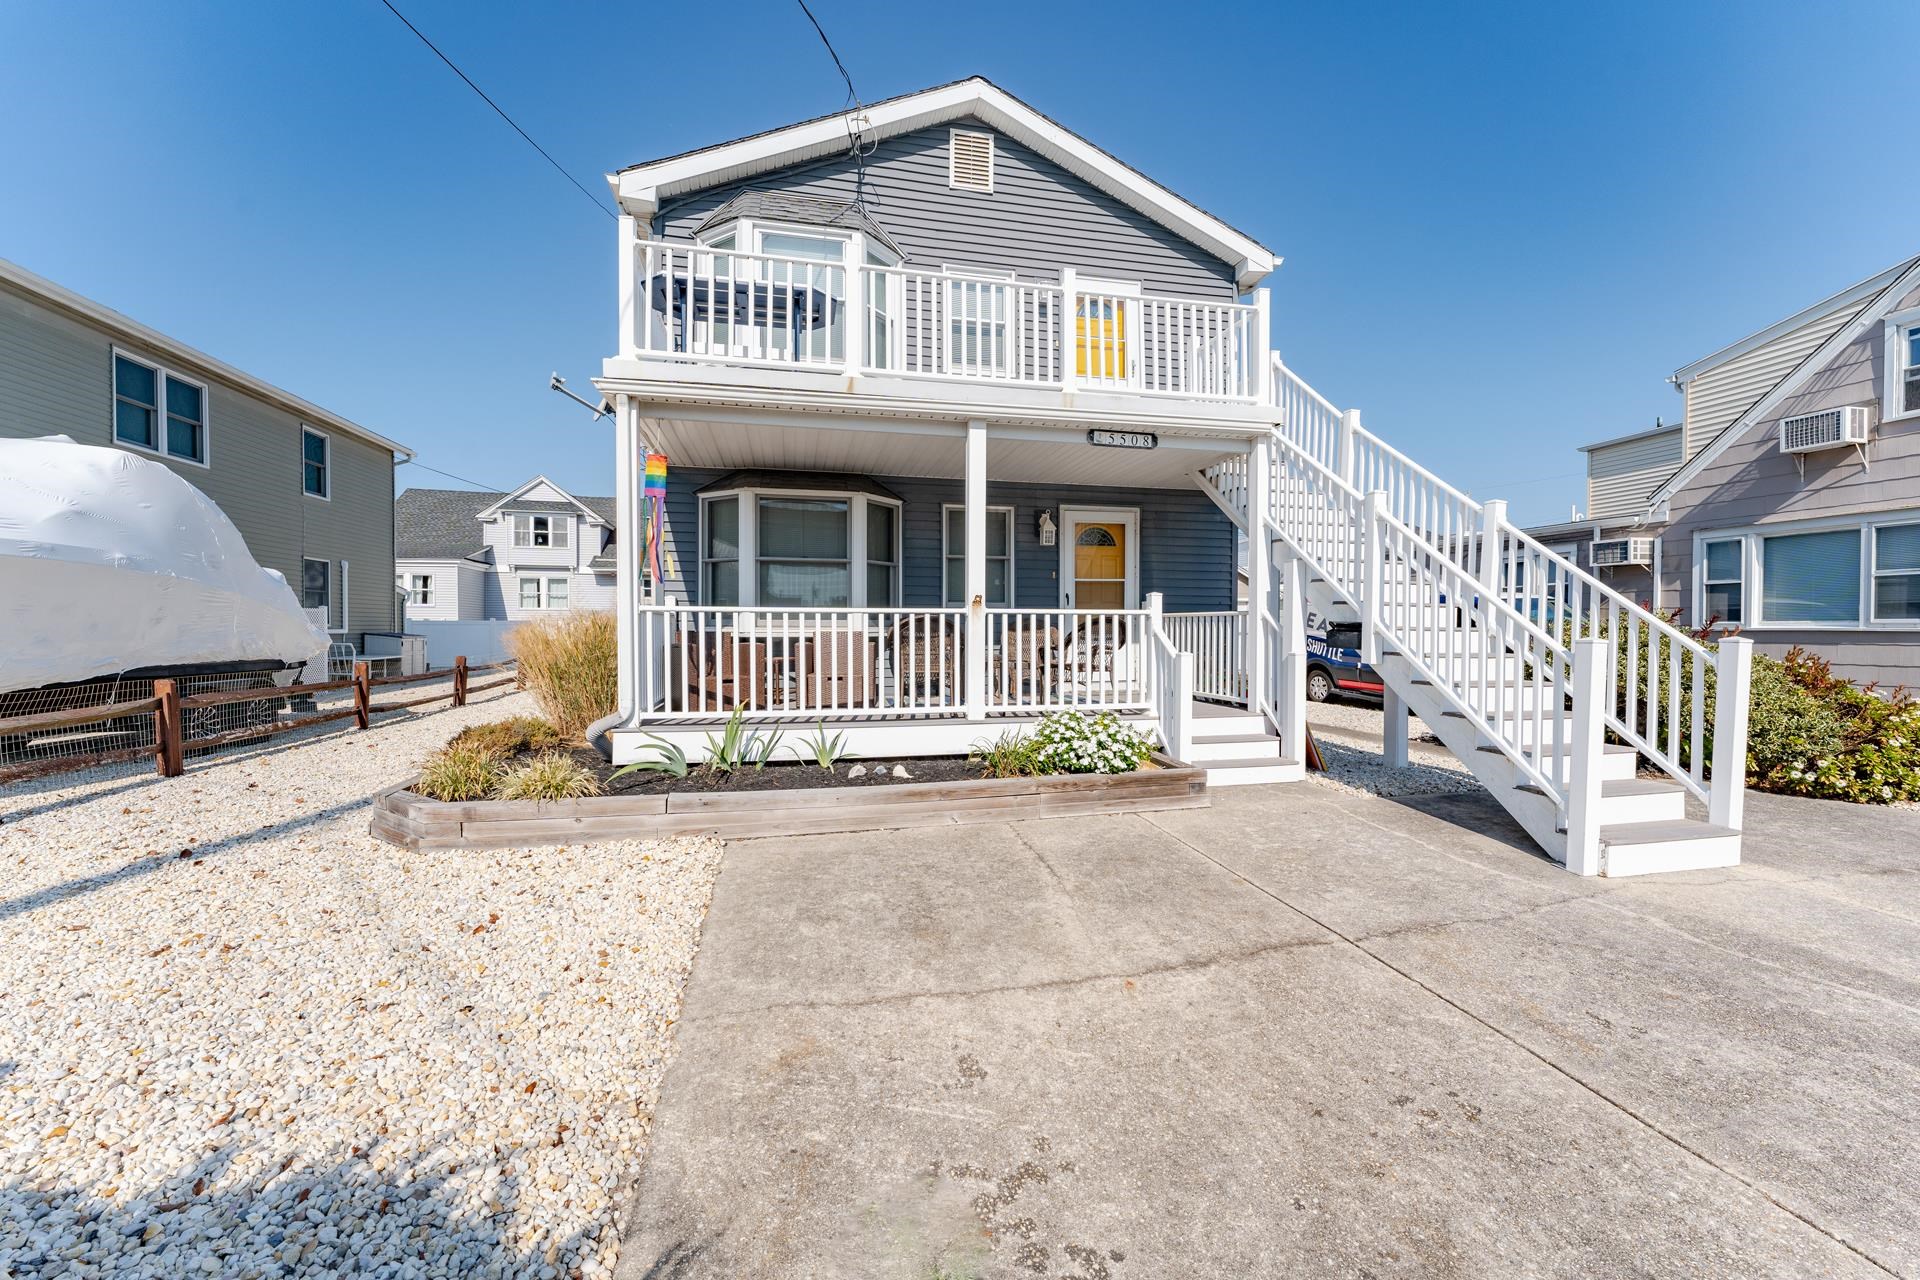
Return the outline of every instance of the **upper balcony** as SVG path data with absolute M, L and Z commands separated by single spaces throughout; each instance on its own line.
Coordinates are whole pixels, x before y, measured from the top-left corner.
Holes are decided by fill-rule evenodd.
M 1104 282 L 1082 282 L 1069 267 L 1054 281 L 886 264 L 872 254 L 842 253 L 839 260 L 749 252 L 687 241 L 636 240 L 623 267 L 620 355 L 606 363 L 608 380 L 645 382 L 648 393 L 676 399 L 760 391 L 799 401 L 885 400 L 903 410 L 1025 412 L 1116 421 L 1193 420 L 1230 424 L 1270 420 L 1269 294 L 1260 288 L 1248 303 L 1150 294 Z

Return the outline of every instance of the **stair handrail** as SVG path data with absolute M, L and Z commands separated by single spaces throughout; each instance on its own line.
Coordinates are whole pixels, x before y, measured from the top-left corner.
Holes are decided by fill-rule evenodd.
M 1165 750 L 1177 760 L 1189 763 L 1193 742 L 1193 655 L 1176 646 L 1164 625 L 1164 607 L 1161 592 L 1148 593 L 1145 601 L 1148 614 L 1148 670 L 1151 697 Z
M 1384 479 L 1391 514 L 1446 549 L 1455 564 L 1478 577 L 1488 590 L 1508 596 L 1523 614 L 1564 616 L 1568 611 L 1539 594 L 1539 583 L 1571 584 L 1572 640 L 1588 634 L 1609 641 L 1604 676 L 1607 727 L 1691 793 L 1722 811 L 1730 808 L 1726 799 L 1715 800 L 1707 771 L 1705 695 L 1722 661 L 1707 647 L 1506 521 L 1504 502 L 1477 502 L 1359 424 L 1358 411 L 1339 411 L 1273 354 L 1274 402 L 1284 410 L 1301 401 L 1313 408 L 1314 425 L 1297 427 L 1284 419 L 1274 434 L 1357 493 Z M 1723 750 L 1740 778 L 1722 780 L 1723 793 L 1744 784 L 1744 743 L 1723 741 L 1741 723 L 1715 703 L 1714 751 Z M 1339 413 L 1341 428 L 1322 448 L 1328 459 L 1297 443 L 1295 435 L 1319 441 L 1326 433 L 1317 426 L 1327 413 Z
M 1479 580 L 1423 534 L 1385 510 L 1383 502 L 1370 501 L 1288 439 L 1276 439 L 1276 469 L 1292 464 L 1342 497 L 1341 506 L 1359 507 L 1363 550 L 1356 566 L 1363 572 L 1391 560 L 1419 573 L 1419 561 L 1429 562 L 1428 574 L 1448 579 L 1449 590 L 1437 601 L 1479 624 L 1446 629 L 1448 639 L 1480 636 L 1480 646 L 1442 655 L 1421 645 L 1418 628 L 1405 626 L 1406 610 L 1395 611 L 1378 585 L 1351 580 L 1352 566 L 1346 571 L 1310 551 L 1289 533 L 1275 513 L 1268 516 L 1269 528 L 1384 632 L 1383 638 L 1456 711 L 1468 719 L 1563 815 L 1567 807 L 1570 770 L 1569 752 L 1556 752 L 1553 772 L 1543 771 L 1529 755 L 1519 732 L 1528 714 L 1519 705 L 1519 681 L 1530 679 L 1537 685 L 1533 711 L 1536 744 L 1541 743 L 1545 717 L 1556 721 L 1555 741 L 1562 741 L 1572 657 L 1556 638 L 1481 585 Z M 1520 679 L 1508 682 L 1503 671 L 1512 662 Z M 1284 485 L 1273 485 L 1277 507 Z M 1378 525 L 1377 537 L 1364 527 Z M 1514 692 L 1513 706 L 1504 696 Z

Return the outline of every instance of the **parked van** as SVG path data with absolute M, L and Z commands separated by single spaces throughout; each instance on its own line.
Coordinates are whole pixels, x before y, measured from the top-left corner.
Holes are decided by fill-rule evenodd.
M 1377 672 L 1360 660 L 1361 628 L 1359 623 L 1323 623 L 1317 629 L 1312 626 L 1314 619 L 1309 619 L 1308 642 L 1307 698 L 1313 702 L 1324 702 L 1337 695 L 1376 701 L 1383 696 L 1383 684 Z

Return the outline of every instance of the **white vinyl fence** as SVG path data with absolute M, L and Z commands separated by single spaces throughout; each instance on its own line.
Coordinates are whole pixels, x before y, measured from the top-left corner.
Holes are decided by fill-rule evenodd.
M 509 657 L 506 647 L 506 637 L 520 622 L 505 620 L 479 621 L 430 621 L 409 619 L 405 628 L 408 634 L 423 636 L 427 641 L 427 662 L 430 669 L 451 668 L 456 656 L 464 655 L 471 664 L 478 665 L 506 661 Z

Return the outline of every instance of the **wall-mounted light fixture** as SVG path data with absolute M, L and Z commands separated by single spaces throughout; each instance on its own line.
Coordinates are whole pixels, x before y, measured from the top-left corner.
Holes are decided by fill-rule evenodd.
M 1039 512 L 1037 521 L 1039 542 L 1042 547 L 1056 546 L 1057 528 L 1053 515 L 1050 511 L 1043 509 Z

